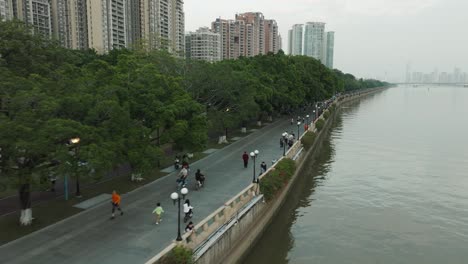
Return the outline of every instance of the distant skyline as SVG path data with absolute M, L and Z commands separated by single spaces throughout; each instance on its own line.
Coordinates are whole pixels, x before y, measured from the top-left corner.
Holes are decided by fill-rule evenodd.
M 186 20 L 186 31 L 193 31 L 202 26 L 209 26 L 218 17 L 233 19 L 236 13 L 255 11 L 262 12 L 266 17 L 277 20 L 283 43 L 283 50 L 287 51 L 288 36 L 287 32 L 293 24 L 308 22 L 325 22 L 327 30 L 335 31 L 335 54 L 334 67 L 362 78 L 375 78 L 395 82 L 404 81 L 407 63 L 411 63 L 413 71 L 430 72 L 436 68 L 441 72 L 452 72 L 455 67 L 468 71 L 468 36 L 466 27 L 468 23 L 468 1 L 464 0 L 293 0 L 286 1 L 274 0 L 239 0 L 235 1 L 217 0 L 185 0 L 184 5 Z

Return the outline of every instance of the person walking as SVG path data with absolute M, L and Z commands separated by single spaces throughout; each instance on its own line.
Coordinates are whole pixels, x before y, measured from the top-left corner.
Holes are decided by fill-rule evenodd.
M 261 161 L 263 162 L 260 164 L 261 172 L 261 174 L 265 173 L 267 169 L 267 163 L 266 165 L 265 161 Z
M 153 214 L 156 214 L 156 223 L 154 224 L 158 225 L 162 220 L 162 214 L 164 213 L 164 209 L 162 207 L 160 203 L 157 203 L 157 207 L 153 210 Z
M 114 219 L 115 217 L 115 213 L 114 215 L 115 209 L 116 207 L 119 212 L 120 210 L 120 215 L 122 216 L 124 214 L 120 207 L 121 199 L 120 195 L 114 190 L 112 193 L 112 214 L 111 219 Z
M 189 199 L 186 199 L 183 205 L 183 211 L 185 215 L 184 219 L 184 223 L 187 222 L 188 219 L 192 218 L 193 214 L 193 206 L 190 205 L 190 203 Z
M 249 159 L 249 156 L 245 150 L 244 153 L 242 156 L 242 157 L 244 164 L 244 168 L 247 168 Z

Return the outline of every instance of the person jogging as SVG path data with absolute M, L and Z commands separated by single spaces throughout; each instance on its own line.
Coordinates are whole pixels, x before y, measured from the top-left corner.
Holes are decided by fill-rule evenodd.
M 121 198 L 119 194 L 114 190 L 112 193 L 112 214 L 111 219 L 114 219 L 115 217 L 115 213 L 114 215 L 115 209 L 116 207 L 119 212 L 120 210 L 120 215 L 122 216 L 124 214 L 120 207 Z
M 164 212 L 164 211 L 160 203 L 157 203 L 157 207 L 153 210 L 153 214 L 156 214 L 156 223 L 154 224 L 158 225 L 162 220 L 162 215 Z

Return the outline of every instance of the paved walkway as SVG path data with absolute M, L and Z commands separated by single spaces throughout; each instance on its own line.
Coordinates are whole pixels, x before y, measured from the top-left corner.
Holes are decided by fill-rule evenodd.
M 142 263 L 155 255 L 167 246 L 177 235 L 177 209 L 170 198 L 170 194 L 176 189 L 176 173 L 171 173 L 165 177 L 122 196 L 122 208 L 125 212 L 124 216 L 117 216 L 115 220 L 109 220 L 111 208 L 110 202 L 90 209 L 69 218 L 56 224 L 0 247 L 0 263 L 66 263 L 70 264 L 75 263 L 97 264 L 106 263 Z M 243 151 L 252 151 L 256 149 L 260 151 L 256 166 L 257 174 L 260 170 L 258 165 L 263 161 L 270 165 L 272 159 L 278 159 L 283 152 L 279 145 L 279 140 L 283 131 L 292 131 L 297 134 L 297 125 L 291 126 L 288 120 L 283 120 L 274 123 L 245 137 L 197 162 L 191 164 L 192 171 L 190 177 L 188 197 L 194 207 L 194 216 L 193 220 L 195 224 L 203 219 L 251 183 L 253 171 L 251 160 L 247 169 L 243 168 L 243 163 L 241 157 Z M 194 171 L 199 167 L 207 177 L 205 188 L 199 191 L 194 191 Z M 166 212 L 160 225 L 154 225 L 154 217 L 151 213 L 157 202 L 161 202 L 163 207 Z M 299 128 L 303 134 L 303 125 Z

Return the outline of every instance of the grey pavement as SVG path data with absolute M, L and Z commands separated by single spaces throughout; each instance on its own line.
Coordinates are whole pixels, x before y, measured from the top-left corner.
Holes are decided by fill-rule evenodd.
M 177 235 L 177 208 L 170 198 L 170 194 L 176 190 L 176 172 L 122 196 L 122 208 L 124 212 L 123 216 L 117 215 L 115 220 L 110 220 L 111 208 L 110 202 L 96 206 L 53 225 L 0 247 L 0 263 L 84 263 L 89 264 L 100 263 L 142 263 L 151 258 L 171 243 Z M 193 223 L 198 223 L 251 183 L 253 175 L 253 164 L 250 160 L 248 168 L 244 169 L 241 156 L 244 151 L 250 152 L 256 149 L 260 151 L 256 164 L 256 173 L 260 171 L 259 164 L 264 161 L 271 166 L 271 160 L 279 158 L 283 152 L 279 145 L 281 134 L 285 131 L 297 133 L 297 125 L 290 126 L 289 119 L 275 122 L 192 164 L 188 187 L 190 192 L 187 196 L 194 208 Z M 206 186 L 197 192 L 194 188 L 195 183 L 194 173 L 199 167 L 206 176 Z M 152 212 L 157 202 L 161 202 L 165 212 L 162 223 L 158 225 L 154 224 L 154 216 Z M 181 226 L 182 232 L 185 226 L 182 222 Z M 303 134 L 303 125 L 299 128 Z

